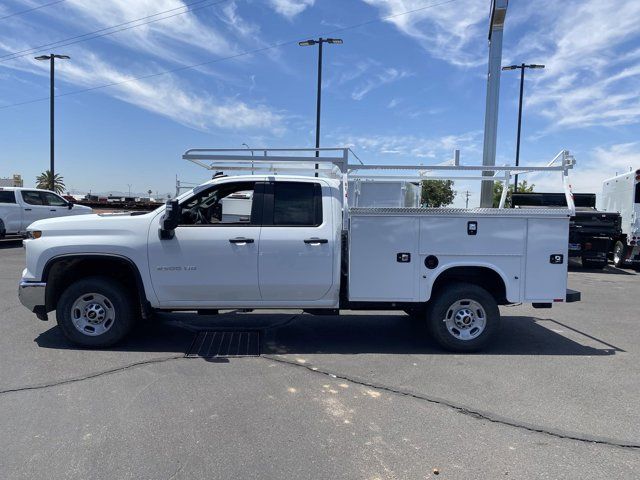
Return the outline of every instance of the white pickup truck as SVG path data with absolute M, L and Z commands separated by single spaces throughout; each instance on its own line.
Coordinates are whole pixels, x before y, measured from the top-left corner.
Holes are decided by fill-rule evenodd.
M 527 302 L 546 309 L 556 302 L 579 301 L 579 292 L 567 291 L 567 246 L 571 209 L 496 209 L 346 208 L 348 173 L 379 166 L 348 165 L 346 148 L 340 156 L 315 158 L 284 155 L 275 149 L 275 156 L 258 160 L 244 153 L 233 156 L 225 150 L 189 150 L 183 157 L 196 162 L 211 161 L 207 169 L 252 170 L 253 175 L 217 176 L 150 213 L 138 215 L 96 215 L 39 221 L 29 227 L 26 245 L 26 266 L 18 289 L 22 303 L 44 321 L 49 311 L 56 310 L 58 324 L 69 340 L 80 345 L 100 347 L 114 344 L 125 336 L 138 318 L 160 311 L 267 308 L 307 310 L 312 313 L 335 312 L 339 309 L 402 310 L 425 320 L 434 339 L 444 348 L 456 351 L 473 351 L 483 347 L 494 337 L 500 323 L 499 305 Z M 293 160 L 329 165 L 328 172 L 338 178 L 325 178 L 323 169 L 316 178 L 308 167 L 307 175 L 281 175 L 285 168 L 270 168 L 258 175 L 255 163 L 268 161 L 289 165 Z M 572 163 L 563 161 L 562 167 L 531 167 L 531 171 L 542 169 L 561 171 L 565 176 Z M 229 198 L 240 198 L 251 207 L 239 210 Z M 480 171 L 487 167 L 439 167 Z M 506 174 L 507 183 L 511 167 L 495 167 Z M 530 171 L 519 166 L 518 173 Z
M 13 187 L 0 187 L 0 239 L 7 235 L 24 235 L 29 225 L 38 220 L 63 216 L 89 214 L 93 212 L 91 208 L 71 203 L 51 191 L 36 189 Z

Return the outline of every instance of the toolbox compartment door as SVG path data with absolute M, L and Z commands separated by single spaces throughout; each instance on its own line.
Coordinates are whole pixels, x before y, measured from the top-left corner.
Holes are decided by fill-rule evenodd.
M 418 245 L 419 241 L 419 218 L 409 216 L 356 216 L 351 216 L 350 225 L 349 281 L 349 301 L 395 301 L 412 302 L 418 299 L 417 290 L 419 267 Z

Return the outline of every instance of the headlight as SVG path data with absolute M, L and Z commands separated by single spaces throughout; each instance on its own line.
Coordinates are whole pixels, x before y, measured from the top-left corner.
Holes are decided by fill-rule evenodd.
M 41 237 L 42 235 L 42 231 L 36 230 L 28 230 L 26 233 L 27 240 L 28 239 L 37 239 Z

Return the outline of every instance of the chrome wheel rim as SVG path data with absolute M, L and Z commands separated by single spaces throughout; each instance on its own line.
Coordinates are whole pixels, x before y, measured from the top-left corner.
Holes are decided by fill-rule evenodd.
M 108 298 L 101 294 L 95 293 L 88 293 L 82 295 L 76 299 L 71 308 L 71 319 L 74 326 L 78 331 L 85 335 L 92 336 L 97 336 L 103 334 L 113 326 L 115 318 L 115 309 L 112 303 Z
M 472 299 L 462 299 L 453 303 L 447 310 L 445 314 L 444 322 L 448 331 L 454 338 L 465 341 L 473 340 L 482 334 L 486 327 L 487 320 L 485 311 L 481 304 Z

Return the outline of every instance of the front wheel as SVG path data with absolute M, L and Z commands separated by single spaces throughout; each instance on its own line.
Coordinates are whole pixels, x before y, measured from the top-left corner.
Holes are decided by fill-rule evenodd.
M 621 241 L 617 241 L 614 246 L 613 259 L 613 263 L 615 267 L 620 268 L 624 267 L 625 264 L 627 251 L 626 250 L 626 245 Z
M 429 329 L 432 336 L 439 345 L 444 349 L 456 352 L 471 352 L 480 350 L 490 343 L 499 329 L 500 315 L 496 301 L 491 294 L 484 289 L 474 284 L 456 283 L 444 287 L 435 292 L 431 301 L 428 314 Z
M 62 294 L 58 302 L 56 311 L 57 321 L 66 338 L 75 344 L 88 347 L 106 347 L 114 345 L 128 334 L 135 322 L 135 311 L 134 304 L 124 288 L 118 281 L 104 277 L 88 277 L 80 280 L 70 285 Z

